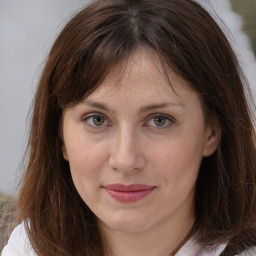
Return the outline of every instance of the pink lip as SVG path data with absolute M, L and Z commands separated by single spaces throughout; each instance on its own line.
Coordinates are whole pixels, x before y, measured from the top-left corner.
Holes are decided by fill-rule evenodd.
M 115 199 L 121 202 L 134 202 L 139 200 L 143 198 L 153 191 L 155 188 L 155 186 L 151 186 L 142 184 L 133 184 L 129 185 L 117 184 L 113 184 L 105 186 L 104 187 L 109 194 L 111 196 Z

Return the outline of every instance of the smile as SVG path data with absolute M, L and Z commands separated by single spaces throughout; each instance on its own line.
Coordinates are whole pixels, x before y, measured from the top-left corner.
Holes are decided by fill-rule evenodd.
M 150 186 L 142 184 L 122 185 L 124 184 L 112 184 L 104 187 L 104 188 L 108 193 L 110 196 L 119 201 L 124 203 L 133 202 L 137 201 L 145 197 L 151 193 L 155 188 L 155 186 Z

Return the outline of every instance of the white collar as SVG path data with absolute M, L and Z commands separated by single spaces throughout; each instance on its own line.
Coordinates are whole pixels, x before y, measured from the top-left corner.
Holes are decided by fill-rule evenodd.
M 176 256 L 189 256 L 187 255 L 194 256 L 219 256 L 221 252 L 225 249 L 226 245 L 227 244 L 222 244 L 218 246 L 214 247 L 209 247 L 205 248 L 199 247 L 201 246 L 197 244 L 194 237 L 192 237 L 185 243 L 175 255 Z

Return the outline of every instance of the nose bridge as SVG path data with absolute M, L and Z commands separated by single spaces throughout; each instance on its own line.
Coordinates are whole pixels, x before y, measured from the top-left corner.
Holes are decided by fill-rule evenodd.
M 143 168 L 145 164 L 143 153 L 139 144 L 140 142 L 140 136 L 138 131 L 130 125 L 124 125 L 118 129 L 113 139 L 112 143 L 112 147 L 110 159 L 110 164 L 112 168 L 116 170 L 128 172 L 130 171 L 139 170 Z

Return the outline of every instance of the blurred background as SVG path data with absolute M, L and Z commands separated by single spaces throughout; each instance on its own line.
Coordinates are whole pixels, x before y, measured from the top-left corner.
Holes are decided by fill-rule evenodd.
M 15 195 L 17 192 L 17 187 L 23 170 L 21 162 L 26 146 L 29 119 L 27 117 L 38 79 L 50 47 L 57 35 L 68 19 L 74 12 L 88 4 L 91 1 L 79 0 L 0 0 L 0 114 L 0 192 L 7 195 Z M 256 0 L 197 0 L 204 4 L 213 14 L 214 17 L 219 16 L 222 22 L 218 19 L 235 49 L 244 70 L 247 75 L 255 96 L 256 96 L 256 61 L 255 57 L 256 49 Z

